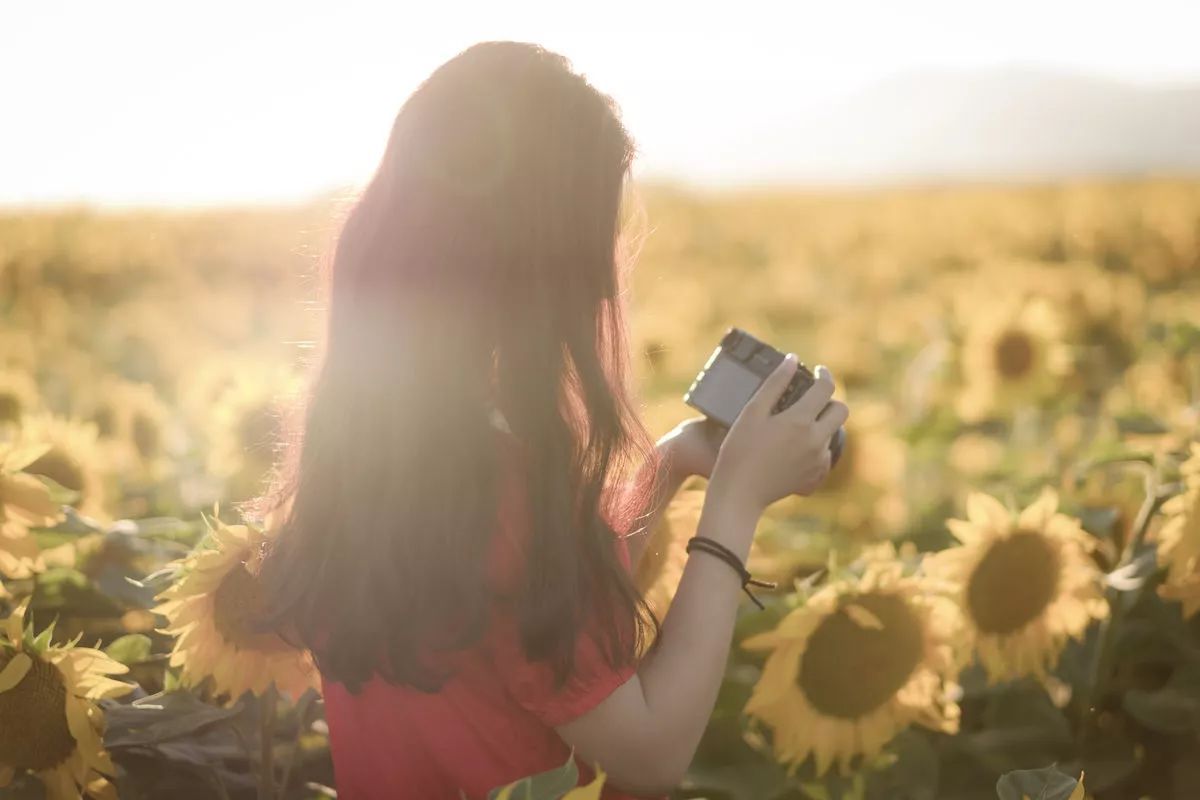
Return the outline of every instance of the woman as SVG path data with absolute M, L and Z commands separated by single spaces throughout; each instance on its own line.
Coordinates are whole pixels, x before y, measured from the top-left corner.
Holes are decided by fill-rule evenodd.
M 475 45 L 436 70 L 401 108 L 378 170 L 345 221 L 333 258 L 327 337 L 280 497 L 287 520 L 262 575 L 272 619 L 294 630 L 318 657 L 339 793 L 342 798 L 482 798 L 489 788 L 560 765 L 573 748 L 584 770 L 596 763 L 609 774 L 605 798 L 662 795 L 682 779 L 714 704 L 743 582 L 737 570 L 709 550 L 695 552 L 660 629 L 630 581 L 643 537 L 687 475 L 711 477 L 699 531 L 744 562 L 760 512 L 777 498 L 814 489 L 829 471 L 828 441 L 847 416 L 826 370 L 803 399 L 776 416 L 769 412 L 796 368 L 792 356 L 769 378 L 718 448 L 695 421 L 680 426 L 652 449 L 627 396 L 618 245 L 619 208 L 633 148 L 612 104 L 559 56 L 531 45 L 497 42 Z

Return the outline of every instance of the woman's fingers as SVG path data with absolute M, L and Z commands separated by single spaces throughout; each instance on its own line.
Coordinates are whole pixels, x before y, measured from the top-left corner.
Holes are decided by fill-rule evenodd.
M 829 370 L 822 366 L 817 366 L 815 376 L 815 381 L 796 402 L 780 414 L 790 416 L 793 420 L 811 423 L 816 420 L 823 409 L 827 406 L 834 392 L 834 382 Z
M 814 422 L 814 432 L 823 439 L 831 439 L 838 429 L 844 425 L 848 418 L 849 414 L 848 406 L 844 403 L 839 401 L 830 401 Z
M 797 368 L 797 360 L 795 355 L 789 353 L 784 359 L 761 384 L 744 408 L 742 413 L 749 411 L 761 417 L 767 417 L 784 393 Z

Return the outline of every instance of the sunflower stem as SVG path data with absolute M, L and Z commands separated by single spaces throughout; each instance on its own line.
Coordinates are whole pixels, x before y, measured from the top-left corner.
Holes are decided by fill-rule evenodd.
M 301 701 L 297 702 L 295 708 L 297 715 L 297 728 L 292 747 L 285 762 L 282 775 L 278 789 L 280 797 L 286 797 L 287 790 L 293 770 L 298 759 L 301 749 L 301 740 L 308 726 L 309 710 L 312 704 Z
M 1084 724 L 1080 725 L 1079 742 L 1081 753 L 1086 743 L 1097 706 L 1107 691 L 1111 675 L 1116 636 L 1130 603 L 1123 602 L 1119 590 L 1111 586 L 1105 591 L 1110 610 L 1109 617 L 1101 623 L 1100 638 L 1093 664 L 1087 705 L 1084 710 L 1085 716 Z M 1162 493 L 1155 473 L 1148 469 L 1145 473 L 1146 496 L 1135 518 L 1132 534 L 1122 550 L 1121 557 L 1113 572 L 1131 564 L 1145 539 L 1154 516 L 1169 496 Z
M 277 691 L 273 682 L 260 698 L 260 769 L 258 777 L 258 800 L 273 800 L 275 792 L 273 748 L 277 706 Z

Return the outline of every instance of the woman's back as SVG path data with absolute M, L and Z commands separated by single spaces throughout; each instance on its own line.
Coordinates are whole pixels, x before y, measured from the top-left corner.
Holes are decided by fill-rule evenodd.
M 435 693 L 399 685 L 375 676 L 355 693 L 335 680 L 323 679 L 326 715 L 330 730 L 339 796 L 350 800 L 405 797 L 453 800 L 483 798 L 491 788 L 562 765 L 571 751 L 554 730 L 594 707 L 634 673 L 634 667 L 613 668 L 585 629 L 578 639 L 571 676 L 559 687 L 552 670 L 545 662 L 531 662 L 524 654 L 511 602 L 523 574 L 523 552 L 528 543 L 528 517 L 519 468 L 511 455 L 502 458 L 504 477 L 499 498 L 499 518 L 489 562 L 489 582 L 495 599 L 484 639 L 469 648 L 425 656 L 427 666 L 448 676 Z M 626 566 L 628 553 L 620 539 L 613 542 Z M 604 798 L 624 797 L 610 790 Z M 580 773 L 590 772 L 582 763 Z

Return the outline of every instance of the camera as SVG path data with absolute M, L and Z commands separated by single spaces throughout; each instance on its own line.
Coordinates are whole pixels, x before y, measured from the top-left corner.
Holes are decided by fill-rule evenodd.
M 766 378 L 786 358 L 783 353 L 739 328 L 732 328 L 724 336 L 685 394 L 683 401 L 716 423 L 726 428 L 730 427 L 742 409 Z M 792 405 L 815 381 L 814 373 L 801 363 L 785 391 L 774 408 L 775 414 Z M 831 462 L 836 464 L 843 450 L 846 434 L 844 428 L 840 428 L 830 440 Z

